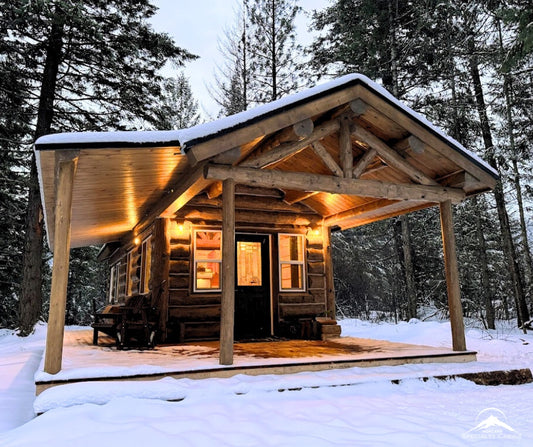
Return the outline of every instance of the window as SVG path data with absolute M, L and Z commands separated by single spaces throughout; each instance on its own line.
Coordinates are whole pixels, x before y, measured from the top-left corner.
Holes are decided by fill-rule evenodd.
M 214 230 L 195 230 L 194 235 L 194 291 L 220 291 L 220 271 L 222 259 L 221 242 L 221 238 L 222 232 Z
M 109 304 L 114 304 L 118 302 L 118 285 L 119 267 L 119 263 L 115 263 L 111 268 L 110 273 L 109 293 L 108 300 Z
M 126 260 L 126 296 L 131 296 L 133 292 L 132 270 L 135 266 L 132 266 L 132 262 L 133 250 L 131 250 L 127 253 Z
M 152 250 L 151 235 L 142 242 L 141 249 L 141 274 L 140 289 L 140 293 L 146 293 L 150 290 L 151 268 L 151 252 Z
M 305 291 L 304 278 L 304 239 L 303 235 L 285 234 L 279 234 L 278 240 L 279 258 L 280 286 L 280 291 Z

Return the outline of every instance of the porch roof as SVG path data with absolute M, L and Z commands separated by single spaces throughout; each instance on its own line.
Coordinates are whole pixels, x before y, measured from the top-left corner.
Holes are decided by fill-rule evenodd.
M 77 168 L 73 188 L 71 246 L 76 247 L 115 241 L 137 232 L 151 219 L 160 216 L 170 216 L 196 196 L 206 191 L 216 196 L 218 182 L 231 175 L 240 183 L 262 188 L 276 188 L 282 193 L 281 201 L 295 206 L 295 212 L 304 207 L 324 221 L 326 225 L 347 228 L 430 206 L 447 199 L 458 201 L 466 196 L 491 189 L 499 176 L 495 170 L 415 112 L 399 102 L 381 87 L 362 75 L 349 75 L 245 112 L 191 128 L 173 131 L 77 133 L 66 133 L 40 137 L 35 144 L 45 219 L 50 246 L 53 240 L 57 163 L 64 157 L 77 157 Z

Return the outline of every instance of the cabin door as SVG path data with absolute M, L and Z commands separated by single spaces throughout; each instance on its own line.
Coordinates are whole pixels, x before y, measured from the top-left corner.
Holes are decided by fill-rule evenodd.
M 271 335 L 270 265 L 270 239 L 268 235 L 245 234 L 236 234 L 236 275 L 235 282 L 236 286 L 235 301 L 235 339 L 241 339 L 259 338 Z

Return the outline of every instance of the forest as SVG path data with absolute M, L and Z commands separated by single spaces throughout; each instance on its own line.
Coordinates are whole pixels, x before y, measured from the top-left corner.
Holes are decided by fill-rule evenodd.
M 210 93 L 218 105 L 220 117 L 246 110 L 343 74 L 359 72 L 376 81 L 499 171 L 501 179 L 494 191 L 468 199 L 454 209 L 464 315 L 478 319 L 487 328 L 494 328 L 495 319 L 515 319 L 519 327 L 530 325 L 533 308 L 533 264 L 530 244 L 533 192 L 531 178 L 533 127 L 533 2 L 529 0 L 331 0 L 323 10 L 303 11 L 297 0 L 235 0 L 235 17 L 218 39 L 223 62 L 214 72 Z M 47 319 L 52 256 L 46 244 L 33 144 L 37 137 L 55 132 L 175 129 L 191 126 L 204 121 L 182 68 L 198 57 L 149 24 L 157 8 L 151 0 L 2 0 L 0 11 L 0 239 L 0 327 L 17 329 L 20 335 L 29 335 L 38 321 Z M 446 295 L 438 207 L 333 234 L 337 311 L 339 316 L 399 321 L 438 315 L 446 318 Z M 90 324 L 94 301 L 104 303 L 107 285 L 107 266 L 95 260 L 100 246 L 71 250 L 66 324 Z M 313 39 L 309 45 L 301 45 L 294 19 L 307 12 Z

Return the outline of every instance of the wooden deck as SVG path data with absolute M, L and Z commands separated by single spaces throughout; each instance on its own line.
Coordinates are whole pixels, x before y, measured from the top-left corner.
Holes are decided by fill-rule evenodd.
M 92 346 L 92 331 L 70 331 L 65 334 L 63 370 L 52 376 L 41 371 L 36 374 L 37 395 L 51 387 L 68 383 L 96 381 L 155 380 L 165 377 L 198 379 L 214 377 L 230 377 L 237 374 L 259 375 L 264 374 L 287 374 L 305 371 L 317 371 L 343 368 L 428 363 L 452 363 L 471 362 L 476 360 L 476 353 L 471 351 L 455 352 L 450 349 L 358 338 L 344 337 L 327 341 L 291 340 L 235 343 L 234 365 L 228 366 L 218 365 L 219 341 L 188 343 L 173 345 L 161 345 L 152 350 L 140 351 L 136 350 L 118 351 L 112 345 L 111 340 L 100 336 L 100 346 Z

